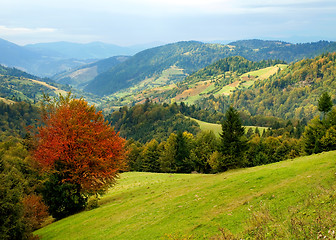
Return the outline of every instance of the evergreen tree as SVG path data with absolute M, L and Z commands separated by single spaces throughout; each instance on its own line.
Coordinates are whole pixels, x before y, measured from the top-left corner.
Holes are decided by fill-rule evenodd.
M 149 172 L 158 172 L 159 170 L 159 162 L 158 160 L 160 156 L 160 153 L 158 149 L 159 143 L 154 139 L 147 143 L 142 153 L 143 161 L 142 171 Z
M 325 115 L 331 110 L 333 103 L 332 103 L 330 95 L 326 92 L 324 92 L 321 96 L 319 100 L 318 101 L 318 110 L 321 112 L 323 112 L 323 119 L 325 119 Z
M 222 123 L 222 132 L 220 135 L 221 139 L 221 143 L 220 150 L 223 156 L 223 169 L 221 170 L 226 170 L 232 168 L 241 167 L 243 164 L 243 153 L 246 147 L 246 139 L 244 139 L 245 128 L 243 126 L 239 114 L 237 110 L 230 106 L 225 115 L 225 119 Z

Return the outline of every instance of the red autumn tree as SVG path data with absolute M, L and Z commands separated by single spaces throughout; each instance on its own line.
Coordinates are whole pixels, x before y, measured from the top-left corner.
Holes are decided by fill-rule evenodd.
M 52 174 L 61 176 L 62 182 L 72 184 L 79 186 L 80 194 L 91 195 L 105 190 L 110 186 L 114 184 L 119 172 L 125 167 L 124 154 L 124 139 L 119 136 L 104 118 L 101 112 L 97 112 L 94 106 L 89 106 L 85 100 L 72 98 L 70 93 L 66 96 L 61 96 L 57 99 L 52 100 L 46 96 L 45 102 L 42 106 L 42 126 L 38 128 L 38 133 L 36 134 L 37 144 L 34 153 L 35 159 L 42 165 L 44 169 Z

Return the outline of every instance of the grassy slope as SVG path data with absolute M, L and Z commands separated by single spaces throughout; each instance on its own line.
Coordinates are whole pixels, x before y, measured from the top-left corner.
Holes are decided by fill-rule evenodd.
M 225 86 L 217 92 L 212 94 L 216 97 L 220 95 L 228 95 L 232 94 L 233 91 L 238 88 L 247 88 L 251 86 L 255 81 L 259 80 L 263 80 L 274 74 L 278 71 L 279 68 L 283 69 L 287 67 L 287 65 L 283 64 L 277 64 L 277 65 L 254 71 L 249 72 L 237 77 L 238 78 L 232 82 L 234 82 L 233 84 L 229 84 Z M 210 91 L 211 92 L 214 88 L 214 84 L 213 82 L 210 86 L 200 93 L 192 94 L 183 101 L 189 104 L 193 104 L 198 100 L 202 99 L 202 97 L 207 96 L 208 96 Z M 252 76 L 252 78 L 248 78 L 248 76 Z M 245 79 L 245 81 L 242 80 Z
M 221 124 L 210 123 L 199 120 L 192 118 L 190 118 L 197 122 L 200 126 L 200 129 L 203 131 L 208 131 L 210 130 L 214 132 L 216 136 L 220 136 L 219 135 L 222 131 L 222 129 Z M 246 131 L 250 128 L 252 128 L 253 132 L 255 131 L 256 127 L 257 126 L 245 126 Z M 259 130 L 262 134 L 263 130 L 269 129 L 266 127 L 258 127 Z
M 243 232 L 252 213 L 257 213 L 266 208 L 271 222 L 274 226 L 272 231 L 280 227 L 291 226 L 293 222 L 292 218 L 302 216 L 315 216 L 316 212 L 331 212 L 325 216 L 335 217 L 334 209 L 336 204 L 335 193 L 330 193 L 330 189 L 336 189 L 335 176 L 336 168 L 335 164 L 336 152 L 329 152 L 320 154 L 247 169 L 234 170 L 217 175 L 136 173 L 132 172 L 122 174 L 118 185 L 102 198 L 100 208 L 94 210 L 83 212 L 54 223 L 36 232 L 44 239 L 162 239 L 167 233 L 176 236 L 188 236 L 192 235 L 194 239 L 206 239 L 219 233 L 218 228 L 224 227 L 235 233 Z M 283 238 L 290 238 L 285 232 Z M 313 240 L 317 237 L 312 235 Z

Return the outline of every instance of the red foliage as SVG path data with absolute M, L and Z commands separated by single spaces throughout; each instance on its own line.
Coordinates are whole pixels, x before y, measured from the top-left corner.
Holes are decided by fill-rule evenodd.
M 24 217 L 26 224 L 30 226 L 33 231 L 41 227 L 42 224 L 46 219 L 49 215 L 47 206 L 43 203 L 42 198 L 41 196 L 36 196 L 38 195 L 30 194 L 32 195 L 25 196 L 23 200 L 22 200 L 24 208 Z
M 48 171 L 60 173 L 64 176 L 64 181 L 81 185 L 83 193 L 95 193 L 104 189 L 114 183 L 119 171 L 125 167 L 124 160 L 124 144 L 125 140 L 115 133 L 114 129 L 105 121 L 101 112 L 96 112 L 95 106 L 90 106 L 82 99 L 71 99 L 70 94 L 66 97 L 60 96 L 58 101 L 52 103 L 50 102 L 43 107 L 42 120 L 43 126 L 38 128 L 37 141 L 37 146 L 34 152 L 35 159 Z

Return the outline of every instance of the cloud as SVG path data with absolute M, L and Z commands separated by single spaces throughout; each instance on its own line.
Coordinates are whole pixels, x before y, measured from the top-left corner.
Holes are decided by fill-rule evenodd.
M 315 35 L 321 38 L 330 37 L 335 38 L 336 0 L 284 0 L 280 1 L 268 0 L 124 0 L 60 0 L 56 1 L 36 0 L 9 0 L 1 4 L 2 13 L 0 17 L 0 36 L 12 41 L 21 43 L 51 41 L 74 41 L 78 42 L 105 41 L 122 45 L 156 41 L 156 40 L 165 42 L 194 39 L 229 39 L 252 38 L 298 35 Z
M 247 0 L 141 0 L 143 1 L 135 0 L 124 0 L 114 4 L 113 1 L 109 3 L 101 0 L 100 3 L 105 3 L 107 7 L 106 10 L 119 11 L 126 11 L 133 14 L 136 10 L 138 14 L 147 15 L 157 15 L 161 14 L 165 15 L 174 14 L 190 14 L 194 15 L 199 14 L 223 14 L 236 15 L 245 14 L 270 13 L 274 11 L 300 10 L 314 6 L 314 9 L 320 9 L 325 8 L 326 5 L 335 9 L 336 5 L 334 0 L 284 0 L 280 1 L 268 0 L 253 0 L 255 1 Z
M 34 28 L 16 27 L 11 27 L 1 26 L 0 24 L 0 35 L 5 36 L 24 35 L 40 34 L 45 33 L 53 33 L 57 32 L 57 29 L 53 28 Z

